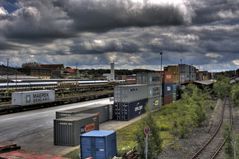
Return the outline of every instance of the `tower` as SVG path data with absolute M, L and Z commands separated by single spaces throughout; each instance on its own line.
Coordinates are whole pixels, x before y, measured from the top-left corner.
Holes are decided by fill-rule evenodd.
M 111 80 L 113 80 L 114 82 L 115 78 L 115 73 L 114 66 L 114 62 L 112 62 L 111 64 L 110 62 L 111 70 Z

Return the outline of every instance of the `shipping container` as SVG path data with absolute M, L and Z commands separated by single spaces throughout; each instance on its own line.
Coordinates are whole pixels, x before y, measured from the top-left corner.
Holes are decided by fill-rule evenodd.
M 150 85 L 154 84 L 152 85 L 157 84 L 161 84 L 162 82 L 162 77 L 160 73 L 138 73 L 136 77 L 137 79 L 137 84 L 146 84 Z
M 174 92 L 174 88 L 175 84 L 169 83 L 171 84 L 167 83 L 166 85 L 166 82 L 163 86 L 164 91 L 163 96 L 166 96 L 173 93 Z
M 81 152 L 79 156 L 81 156 L 81 159 L 91 158 L 96 159 L 111 159 L 115 156 L 117 155 L 117 148 L 116 133 L 117 132 L 108 130 L 109 131 L 103 130 L 96 131 L 96 130 L 81 135 L 80 138 L 80 146 Z
M 169 104 L 173 102 L 173 94 L 167 94 L 169 95 L 165 95 L 163 98 L 163 103 L 164 105 Z
M 54 143 L 55 145 L 68 146 L 74 146 L 79 145 L 80 141 L 79 142 L 80 136 L 79 138 L 80 134 L 94 130 L 99 130 L 99 119 L 97 115 L 91 114 L 78 114 L 80 115 L 68 117 L 57 119 L 54 120 Z
M 64 117 L 67 117 L 80 114 L 81 113 L 88 113 L 97 114 L 99 117 L 99 122 L 102 123 L 111 119 L 113 118 L 110 115 L 110 110 L 112 106 L 113 105 L 99 104 L 92 104 L 94 105 L 90 105 L 83 107 L 77 108 L 64 110 L 62 111 L 57 111 L 56 114 L 56 119 Z
M 164 75 L 164 83 L 179 83 L 179 73 L 174 74 L 170 72 L 165 72 Z
M 35 90 L 37 91 L 32 91 L 14 92 L 12 94 L 12 100 L 11 104 L 13 105 L 24 106 L 38 104 L 53 102 L 55 101 L 55 91 L 53 90 Z
M 155 97 L 163 95 L 162 94 L 162 85 L 148 85 L 148 98 L 152 98 Z
M 176 101 L 177 99 L 177 93 L 173 93 L 173 101 Z
M 143 84 L 137 84 L 135 85 L 120 85 L 115 87 L 114 90 L 114 102 L 117 103 L 127 103 L 143 99 L 147 98 L 148 94 L 147 87 L 147 85 Z
M 158 97 L 148 98 L 148 104 L 146 105 L 148 105 L 150 110 L 152 111 L 155 110 L 159 110 L 159 109 L 162 105 L 162 99 L 159 95 Z
M 126 120 L 126 121 L 136 117 L 139 116 L 145 112 L 145 107 L 147 103 L 148 99 L 146 99 L 148 98 L 136 101 L 125 103 L 127 102 L 118 102 L 114 103 L 113 108 L 113 119 L 116 120 L 122 120 L 122 121 Z

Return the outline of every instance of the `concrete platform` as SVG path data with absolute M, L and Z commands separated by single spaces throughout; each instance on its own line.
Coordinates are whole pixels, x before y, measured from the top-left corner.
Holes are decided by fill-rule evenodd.
M 46 154 L 59 155 L 64 154 L 74 149 L 76 147 L 54 146 L 53 143 L 53 120 L 55 117 L 55 112 L 58 111 L 73 108 L 81 107 L 89 105 L 98 103 L 105 104 L 111 104 L 109 98 L 100 99 L 84 102 L 64 105 L 62 106 L 48 108 L 18 113 L 6 115 L 0 115 L 0 145 L 15 143 L 20 146 L 24 150 L 31 152 L 42 154 Z

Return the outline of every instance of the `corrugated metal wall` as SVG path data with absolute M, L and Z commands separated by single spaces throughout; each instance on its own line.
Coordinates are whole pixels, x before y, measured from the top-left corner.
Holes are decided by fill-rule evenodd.
M 89 133 L 85 133 L 87 134 L 81 136 L 80 146 L 81 150 L 81 158 L 84 159 L 90 157 L 94 158 L 95 159 L 112 159 L 117 153 L 116 134 L 115 132 L 105 135 L 100 134 L 101 132 L 100 130 L 97 137 L 97 135 L 91 135 L 93 136 L 89 135 L 95 132 L 94 130 L 87 135 Z
M 54 143 L 55 145 L 68 146 L 75 146 L 79 144 L 79 139 L 80 134 L 93 130 L 98 130 L 99 128 L 99 119 L 97 115 L 87 114 L 81 114 L 81 116 L 76 116 L 68 117 L 57 119 L 54 120 Z
M 116 86 L 114 90 L 114 102 L 117 103 L 121 102 L 124 103 L 128 103 L 139 100 L 147 98 L 148 94 L 147 93 L 147 85 L 135 84 L 137 85 L 124 85 Z
M 118 102 L 114 103 L 113 108 L 113 119 L 116 120 L 129 120 L 138 116 L 144 113 L 145 111 L 145 107 L 147 103 L 148 99 L 142 99 L 144 100 L 140 100 L 132 102 L 127 102 L 129 103 L 123 102 Z
M 91 105 L 83 107 L 71 109 L 69 109 L 62 111 L 57 111 L 56 114 L 56 119 L 58 119 L 64 117 L 76 115 L 78 115 L 82 113 L 90 113 L 99 115 L 99 122 L 102 123 L 111 119 L 112 119 L 112 114 L 110 114 L 110 110 L 112 110 L 112 105 L 98 105 L 94 104 L 96 105 Z

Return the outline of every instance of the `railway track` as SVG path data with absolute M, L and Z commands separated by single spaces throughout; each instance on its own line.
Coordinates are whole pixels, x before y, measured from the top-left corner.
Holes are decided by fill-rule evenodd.
M 65 104 L 75 103 L 85 101 L 102 98 L 112 97 L 113 95 L 113 91 L 99 91 L 97 92 L 93 92 L 82 94 L 76 94 L 71 96 L 61 97 L 57 98 L 55 102 L 40 104 L 33 105 L 27 106 L 14 106 L 9 103 L 4 105 L 0 105 L 0 115 L 25 111 L 39 109 L 56 106 L 59 106 Z
M 229 125 L 232 126 L 232 120 L 233 122 L 231 106 L 227 97 L 225 100 L 224 98 L 223 108 L 221 112 L 220 120 L 218 124 L 215 128 L 211 136 L 205 143 L 190 159 L 215 159 L 221 151 L 226 141 L 227 140 L 223 138 L 223 125 L 228 122 Z

